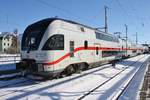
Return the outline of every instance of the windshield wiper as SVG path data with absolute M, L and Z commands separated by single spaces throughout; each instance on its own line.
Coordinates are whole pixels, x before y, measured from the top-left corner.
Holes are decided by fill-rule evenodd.
M 29 45 L 29 47 L 27 51 L 27 53 L 29 53 L 31 49 L 32 45 Z
M 27 49 L 27 53 L 29 53 L 31 49 L 32 46 L 31 41 L 30 39 L 29 42 L 29 48 Z

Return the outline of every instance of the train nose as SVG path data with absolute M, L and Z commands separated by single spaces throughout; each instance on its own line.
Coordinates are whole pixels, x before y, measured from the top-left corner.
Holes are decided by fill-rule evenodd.
M 33 59 L 22 59 L 22 61 L 16 64 L 16 68 L 19 70 L 29 70 L 35 72 L 33 71 L 38 71 L 38 68 L 35 60 Z
M 35 52 L 26 53 L 24 50 L 21 54 L 21 58 L 24 59 L 32 59 L 30 60 L 35 59 L 36 59 L 36 55 Z
M 50 55 L 45 52 L 41 52 L 39 51 L 35 53 L 35 58 L 38 62 L 39 61 L 47 60 L 49 56 L 47 55 Z

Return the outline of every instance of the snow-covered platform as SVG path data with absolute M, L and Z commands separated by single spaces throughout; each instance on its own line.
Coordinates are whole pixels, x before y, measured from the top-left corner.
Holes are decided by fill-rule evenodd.
M 28 79 L 22 78 L 20 78 L 8 81 L 1 81 L 0 84 L 1 89 L 0 90 L 0 99 L 4 100 L 7 99 L 16 100 L 14 99 L 33 100 L 74 100 L 82 98 L 84 100 L 99 100 L 114 99 L 127 100 L 125 99 L 131 100 L 138 99 L 139 90 L 141 86 L 143 79 L 144 74 L 146 70 L 149 61 L 149 55 L 140 55 L 135 57 L 127 59 L 119 63 L 117 63 L 115 67 L 113 67 L 109 64 L 95 68 L 82 72 L 79 74 L 74 74 L 71 76 L 59 79 L 49 80 L 42 82 L 36 82 Z M 7 83 L 7 86 L 3 85 Z
M 143 82 L 142 87 L 140 90 L 140 96 L 139 94 L 140 98 L 139 96 L 140 100 L 150 100 L 150 63 L 146 71 Z

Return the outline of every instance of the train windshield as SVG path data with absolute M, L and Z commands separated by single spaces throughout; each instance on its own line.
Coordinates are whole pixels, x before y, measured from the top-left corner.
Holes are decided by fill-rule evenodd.
M 42 38 L 38 36 L 40 36 L 40 31 L 36 31 L 31 33 L 26 37 L 26 38 L 24 42 L 25 42 L 25 43 L 24 47 L 28 47 L 28 50 L 30 47 L 30 50 L 36 50 L 38 46 L 38 44 L 41 39 Z
M 49 21 L 44 20 L 40 21 L 31 25 L 27 27 L 23 35 L 22 40 L 21 49 L 24 50 L 30 51 L 35 50 L 37 50 L 39 46 L 43 36 L 47 28 L 50 23 L 50 21 Z

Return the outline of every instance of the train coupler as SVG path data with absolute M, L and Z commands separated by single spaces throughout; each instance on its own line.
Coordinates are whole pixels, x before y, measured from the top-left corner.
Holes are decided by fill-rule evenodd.
M 25 70 L 27 65 L 25 62 L 18 62 L 20 63 L 16 63 L 16 70 Z

